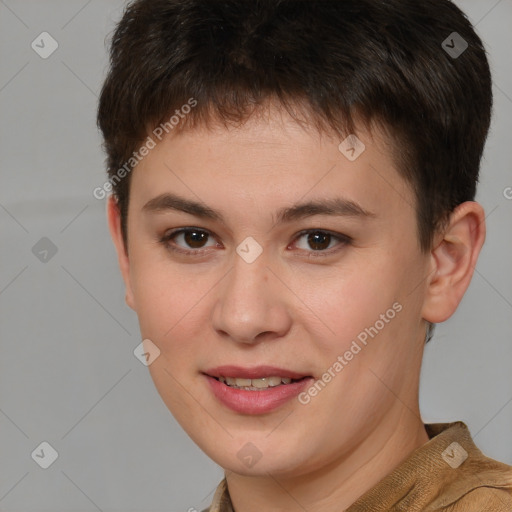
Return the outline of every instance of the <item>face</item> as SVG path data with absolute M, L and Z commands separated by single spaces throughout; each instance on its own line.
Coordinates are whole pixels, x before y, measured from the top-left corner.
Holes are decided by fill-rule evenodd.
M 397 394 L 409 405 L 416 401 L 425 325 L 421 317 L 429 259 L 419 248 L 413 191 L 397 172 L 384 139 L 378 133 L 357 132 L 366 149 L 358 156 L 339 150 L 340 139 L 301 128 L 292 120 L 274 113 L 266 119 L 251 119 L 241 128 L 196 129 L 164 138 L 133 170 L 128 218 L 128 256 L 124 270 L 129 305 L 138 313 L 142 337 L 161 353 L 148 367 L 158 391 L 172 414 L 195 442 L 223 468 L 247 475 L 267 474 L 293 475 L 332 463 L 358 446 L 379 426 L 398 422 Z

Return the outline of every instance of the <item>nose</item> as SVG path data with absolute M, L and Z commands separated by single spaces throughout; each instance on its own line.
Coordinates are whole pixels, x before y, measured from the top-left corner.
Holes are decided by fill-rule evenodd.
M 217 292 L 216 303 L 214 307 L 212 320 L 215 330 L 221 335 L 238 343 L 251 344 L 284 336 L 289 330 L 292 324 L 289 291 L 280 281 L 268 266 L 266 259 L 261 256 L 254 262 L 248 263 L 237 256 L 233 268 L 221 282 Z

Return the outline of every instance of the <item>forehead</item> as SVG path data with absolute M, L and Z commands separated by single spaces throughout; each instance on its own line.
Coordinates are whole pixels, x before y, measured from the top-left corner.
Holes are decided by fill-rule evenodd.
M 131 196 L 140 209 L 148 201 L 165 192 L 180 191 L 180 195 L 216 206 L 220 211 L 232 205 L 239 208 L 245 200 L 246 209 L 255 205 L 262 214 L 270 207 L 274 213 L 277 206 L 304 199 L 343 197 L 361 205 L 369 211 L 389 208 L 390 203 L 414 204 L 412 192 L 398 172 L 390 151 L 391 145 L 383 134 L 376 128 L 370 132 L 362 128 L 357 131 L 357 139 L 343 137 L 331 132 L 320 132 L 315 128 L 301 125 L 280 111 L 269 111 L 266 116 L 255 116 L 239 126 L 199 126 L 172 133 L 162 139 L 133 170 Z

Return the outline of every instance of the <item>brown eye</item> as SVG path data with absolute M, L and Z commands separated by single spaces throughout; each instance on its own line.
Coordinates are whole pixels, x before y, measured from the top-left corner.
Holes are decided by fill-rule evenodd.
M 202 231 L 190 230 L 183 232 L 183 239 L 187 245 L 191 248 L 196 248 L 194 249 L 203 248 L 204 244 L 208 239 L 208 234 Z
M 309 253 L 307 256 L 329 254 L 351 243 L 351 238 L 345 235 L 330 232 L 322 230 L 307 230 L 300 233 L 296 239 L 295 246 L 302 251 Z
M 166 234 L 160 239 L 161 243 L 168 248 L 178 252 L 189 253 L 200 253 L 202 249 L 216 246 L 216 243 L 209 232 L 204 230 L 191 227 L 193 228 L 181 228 Z
M 308 233 L 307 241 L 310 247 L 314 250 L 323 250 L 328 248 L 331 240 L 331 235 L 327 233 L 319 232 Z

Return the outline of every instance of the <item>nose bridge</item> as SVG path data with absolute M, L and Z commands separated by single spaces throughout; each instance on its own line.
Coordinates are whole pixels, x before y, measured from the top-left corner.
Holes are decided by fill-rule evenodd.
M 289 327 L 289 315 L 284 303 L 285 299 L 271 280 L 276 279 L 268 267 L 269 263 L 268 258 L 261 255 L 251 262 L 246 261 L 243 256 L 235 255 L 233 267 L 226 277 L 219 291 L 213 317 L 214 327 L 236 341 L 246 343 L 255 343 L 259 335 L 263 333 L 275 333 L 281 336 Z

